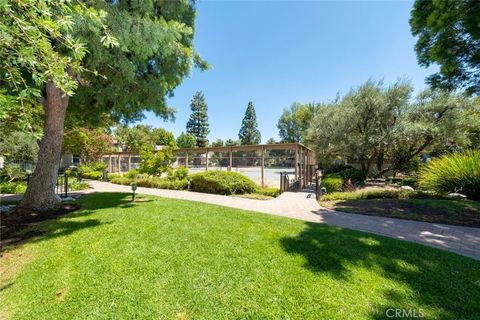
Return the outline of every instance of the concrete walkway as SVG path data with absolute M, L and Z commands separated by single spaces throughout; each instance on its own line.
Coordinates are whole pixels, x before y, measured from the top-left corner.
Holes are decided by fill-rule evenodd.
M 300 192 L 296 193 L 287 192 L 272 200 L 258 200 L 184 191 L 144 188 L 139 187 L 136 193 L 195 201 L 260 212 L 280 216 L 288 217 L 316 223 L 324 223 L 337 226 L 386 236 L 418 243 L 450 251 L 480 260 L 480 228 L 475 228 L 438 224 L 355 214 L 337 212 L 321 207 L 315 199 L 315 195 L 311 193 Z M 96 181 L 90 181 L 91 188 L 81 193 L 104 192 L 131 192 L 131 187 Z

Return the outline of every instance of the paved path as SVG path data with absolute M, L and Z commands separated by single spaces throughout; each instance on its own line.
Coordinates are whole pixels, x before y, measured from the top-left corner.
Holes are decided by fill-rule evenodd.
M 183 191 L 145 188 L 139 187 L 136 193 L 209 203 L 241 209 L 260 212 L 318 223 L 324 223 L 351 229 L 363 231 L 418 243 L 454 252 L 480 260 L 480 228 L 473 228 L 429 223 L 390 218 L 336 212 L 321 207 L 315 199 L 315 194 L 302 192 L 296 193 L 287 192 L 272 200 L 258 200 Z M 91 188 L 82 193 L 103 192 L 131 192 L 131 187 L 90 180 Z

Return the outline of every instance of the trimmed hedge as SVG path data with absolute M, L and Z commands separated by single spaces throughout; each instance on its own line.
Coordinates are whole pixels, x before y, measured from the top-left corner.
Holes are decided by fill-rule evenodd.
M 440 193 L 446 193 L 457 192 L 463 194 L 472 199 L 480 199 L 480 151 L 467 151 L 462 153 L 457 153 L 446 155 L 432 161 L 420 171 L 419 184 L 421 188 L 434 191 Z
M 258 189 L 255 183 L 247 177 L 235 172 L 223 171 L 207 171 L 198 173 L 191 176 L 191 190 L 193 191 L 216 194 L 229 195 L 235 194 L 256 193 Z
M 321 182 L 321 186 L 326 188 L 327 192 L 329 193 L 338 192 L 342 191 L 344 182 L 343 178 L 337 176 L 331 175 L 332 176 L 327 176 L 322 178 Z
M 163 178 L 153 177 L 144 177 L 139 179 L 135 179 L 129 178 L 125 176 L 118 176 L 120 177 L 115 177 L 110 180 L 111 183 L 123 185 L 130 185 L 134 183 L 139 187 L 154 188 L 164 189 L 183 190 L 187 188 L 187 179 L 179 180 L 171 180 Z
M 89 172 L 82 172 L 82 177 L 85 179 L 97 180 L 101 180 L 102 178 L 102 172 L 95 171 L 91 171 Z
M 256 193 L 257 194 L 270 197 L 276 197 L 280 195 L 280 189 L 276 188 L 259 188 Z

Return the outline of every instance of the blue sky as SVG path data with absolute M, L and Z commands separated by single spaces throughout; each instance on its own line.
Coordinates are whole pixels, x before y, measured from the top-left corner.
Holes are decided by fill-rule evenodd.
M 433 71 L 418 66 L 414 50 L 415 40 L 410 33 L 408 22 L 412 5 L 411 1 L 329 2 L 268 1 L 256 2 L 199 1 L 197 5 L 198 12 L 195 42 L 196 49 L 213 67 L 209 70 L 201 72 L 196 70 L 175 91 L 175 96 L 169 100 L 169 105 L 177 109 L 175 123 L 165 122 L 148 113 L 142 123 L 165 128 L 172 131 L 177 135 L 183 130 L 190 114 L 189 104 L 194 93 L 198 90 L 203 90 L 209 109 L 210 141 L 220 138 L 224 140 L 229 138 L 237 139 L 240 126 L 248 101 L 253 101 L 257 114 L 257 119 L 263 142 L 272 137 L 278 139 L 277 121 L 284 108 L 295 102 L 316 102 L 333 100 L 338 92 L 342 94 L 371 78 L 384 81 L 387 85 L 402 77 L 411 80 L 417 92 L 426 87 L 423 79 Z

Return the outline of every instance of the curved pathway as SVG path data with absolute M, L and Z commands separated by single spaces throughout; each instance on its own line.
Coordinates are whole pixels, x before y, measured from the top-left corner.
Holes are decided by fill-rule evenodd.
M 293 218 L 316 223 L 324 223 L 337 226 L 381 235 L 414 242 L 450 251 L 476 259 L 480 261 L 480 228 L 475 228 L 429 223 L 398 219 L 337 212 L 321 207 L 315 199 L 315 195 L 311 193 L 300 192 L 296 193 L 286 192 L 273 200 L 258 200 L 184 191 L 157 189 L 138 187 L 137 193 L 186 200 L 196 201 L 264 213 Z M 89 181 L 91 188 L 80 193 L 105 192 L 126 192 L 131 193 L 131 187 L 96 181 Z

